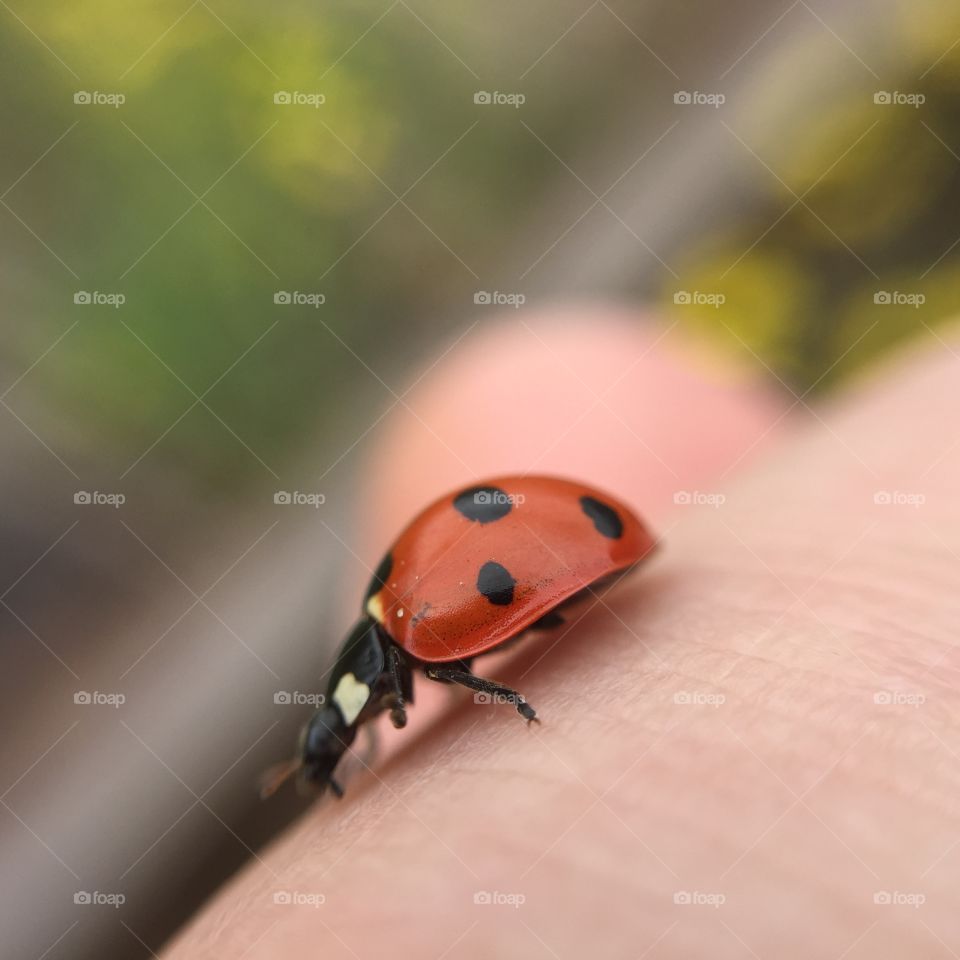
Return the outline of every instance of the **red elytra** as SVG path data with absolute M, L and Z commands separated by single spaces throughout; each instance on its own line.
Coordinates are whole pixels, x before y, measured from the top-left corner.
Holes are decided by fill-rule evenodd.
M 366 598 L 366 612 L 380 624 L 394 642 L 420 661 L 438 663 L 468 658 L 487 651 L 512 638 L 587 586 L 643 560 L 655 546 L 655 539 L 631 509 L 617 498 L 581 483 L 551 477 L 518 475 L 498 477 L 440 498 L 422 511 L 400 534 L 378 570 Z

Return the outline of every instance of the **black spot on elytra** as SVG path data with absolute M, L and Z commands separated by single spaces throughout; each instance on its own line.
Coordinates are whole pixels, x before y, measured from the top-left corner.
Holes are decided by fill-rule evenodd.
M 617 512 L 611 507 L 592 497 L 582 496 L 579 501 L 583 511 L 593 522 L 595 529 L 602 535 L 611 539 L 617 539 L 621 537 L 623 532 L 623 524 Z
M 509 605 L 513 601 L 515 581 L 505 567 L 494 561 L 487 561 L 480 569 L 477 580 L 477 587 L 480 593 L 492 604 L 503 606 Z
M 393 567 L 393 560 L 392 553 L 388 552 L 383 558 L 375 571 L 364 599 L 364 604 L 382 589 L 390 575 Z
M 506 492 L 496 487 L 490 486 L 476 486 L 467 489 L 458 494 L 453 501 L 453 505 L 458 512 L 468 519 L 483 524 L 498 520 L 510 513 L 512 506 L 510 499 Z

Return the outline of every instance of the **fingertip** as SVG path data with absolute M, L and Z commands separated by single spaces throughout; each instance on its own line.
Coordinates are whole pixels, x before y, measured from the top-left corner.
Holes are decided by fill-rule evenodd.
M 707 483 L 764 446 L 784 409 L 784 402 L 757 374 L 722 357 L 680 330 L 634 308 L 591 305 L 520 311 L 476 321 L 428 361 L 379 432 L 364 470 L 363 503 L 376 505 L 378 542 L 383 536 L 383 522 L 397 530 L 416 510 L 448 489 L 492 474 L 525 472 L 569 475 L 617 493 L 655 515 L 672 502 L 674 492 Z

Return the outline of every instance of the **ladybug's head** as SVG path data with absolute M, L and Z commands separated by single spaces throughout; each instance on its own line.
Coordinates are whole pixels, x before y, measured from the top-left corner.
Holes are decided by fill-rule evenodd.
M 332 775 L 339 761 L 356 736 L 356 725 L 346 724 L 339 710 L 331 704 L 318 711 L 304 726 L 301 732 L 297 752 L 292 760 L 279 764 L 266 771 L 261 781 L 261 796 L 267 797 L 273 794 L 281 784 L 296 773 L 298 785 L 304 792 L 323 793 L 328 786 L 338 796 L 342 796 L 342 788 Z
M 319 792 L 323 792 L 328 785 L 336 795 L 341 796 L 343 791 L 332 775 L 336 766 L 356 735 L 356 725 L 346 725 L 339 710 L 331 705 L 320 710 L 307 722 L 301 733 L 299 751 L 299 779 L 301 783 Z

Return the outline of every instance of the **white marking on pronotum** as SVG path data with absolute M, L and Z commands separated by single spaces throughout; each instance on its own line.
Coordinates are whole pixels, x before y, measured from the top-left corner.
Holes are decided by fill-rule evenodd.
M 353 673 L 346 673 L 340 679 L 333 694 L 333 701 L 339 709 L 348 725 L 352 724 L 365 706 L 370 696 L 370 687 L 358 681 Z
M 367 603 L 367 611 L 373 619 L 382 624 L 383 623 L 384 615 L 382 599 L 378 593 L 370 598 Z

